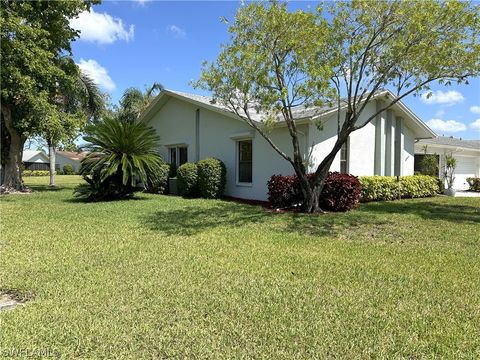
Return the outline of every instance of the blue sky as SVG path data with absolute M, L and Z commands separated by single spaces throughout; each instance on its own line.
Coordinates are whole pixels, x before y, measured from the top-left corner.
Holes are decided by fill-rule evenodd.
M 96 5 L 89 14 L 83 14 L 71 24 L 81 30 L 81 36 L 73 45 L 73 52 L 76 62 L 96 80 L 111 96 L 113 103 L 117 102 L 124 90 L 132 86 L 143 88 L 155 82 L 159 82 L 167 88 L 180 91 L 200 93 L 189 85 L 190 81 L 199 78 L 202 60 L 214 60 L 219 52 L 220 44 L 228 40 L 227 26 L 219 20 L 221 16 L 232 19 L 241 2 L 234 1 L 194 1 L 190 2 L 138 1 L 105 1 L 100 5 Z M 429 100 L 411 96 L 404 101 L 422 120 L 426 122 L 440 135 L 450 135 L 467 139 L 480 139 L 480 78 L 470 80 L 470 85 L 445 87 L 433 85 L 434 94 Z M 289 5 L 293 8 L 310 6 L 314 7 L 316 3 L 294 2 Z

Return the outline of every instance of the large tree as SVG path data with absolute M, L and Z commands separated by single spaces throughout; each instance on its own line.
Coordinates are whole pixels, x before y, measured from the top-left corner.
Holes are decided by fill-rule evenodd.
M 117 115 L 119 120 L 127 122 L 134 122 L 138 120 L 140 116 L 147 108 L 155 98 L 158 93 L 164 89 L 162 84 L 155 82 L 143 91 L 135 87 L 131 87 L 125 90 L 120 101 L 117 111 Z
M 58 59 L 71 53 L 70 43 L 78 36 L 78 32 L 70 27 L 69 20 L 90 7 L 96 0 L 48 1 L 17 1 L 1 0 L 1 67 L 1 104 L 2 146 L 1 181 L 2 189 L 24 190 L 20 171 L 24 141 L 29 137 L 41 134 L 48 122 L 58 116 L 58 109 L 51 96 L 56 90 L 59 83 L 69 82 L 69 75 L 59 64 Z
M 479 42 L 480 22 L 479 7 L 466 2 L 456 1 L 399 1 L 364 1 L 336 2 L 324 9 L 320 6 L 314 12 L 304 11 L 289 12 L 286 4 L 278 2 L 254 3 L 241 7 L 229 29 L 230 41 L 223 46 L 216 62 L 204 64 L 201 79 L 195 84 L 212 92 L 215 98 L 257 130 L 281 157 L 290 162 L 298 178 L 304 199 L 303 209 L 306 213 L 319 211 L 319 196 L 334 158 L 351 133 L 363 127 L 377 116 L 408 95 L 428 90 L 431 83 L 438 82 L 447 85 L 453 83 L 467 83 L 467 78 L 480 74 L 480 47 Z M 299 136 L 294 114 L 296 108 L 302 106 L 322 106 L 326 104 L 338 106 L 338 130 L 336 142 L 329 153 L 316 168 L 313 176 L 307 178 L 307 167 L 299 143 Z M 291 138 L 292 152 L 286 152 L 275 144 L 269 132 L 281 121 L 286 124 Z M 375 114 L 359 120 L 368 102 L 386 88 L 396 94 L 394 98 L 385 98 Z M 340 119 L 340 110 L 344 110 L 344 117 Z M 260 120 L 258 114 L 265 114 Z
M 70 74 L 67 82 L 59 82 L 57 87 L 51 97 L 51 101 L 56 107 L 57 112 L 43 122 L 42 135 L 47 144 L 50 167 L 50 186 L 55 186 L 55 174 L 56 152 L 58 145 L 62 143 L 72 143 L 86 125 L 99 119 L 104 112 L 105 106 L 105 98 L 93 80 L 87 75 L 81 72 L 71 58 L 62 58 L 61 61 L 64 62 L 64 67 L 72 67 L 65 72 Z

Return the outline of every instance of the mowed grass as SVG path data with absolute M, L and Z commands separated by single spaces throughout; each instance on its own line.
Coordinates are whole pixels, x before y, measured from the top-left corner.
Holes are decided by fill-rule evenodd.
M 30 299 L 24 306 L 0 313 L 0 349 L 48 349 L 61 358 L 182 358 L 215 359 L 238 358 L 273 359 L 349 358 L 431 358 L 472 359 L 480 356 L 480 199 L 442 197 L 367 204 L 350 213 L 313 216 L 297 214 L 273 214 L 258 207 L 216 200 L 189 200 L 171 196 L 139 194 L 131 201 L 86 203 L 73 200 L 72 189 L 81 180 L 74 176 L 58 176 L 59 190 L 48 190 L 46 177 L 25 179 L 36 192 L 28 195 L 1 196 L 0 289 L 14 291 Z

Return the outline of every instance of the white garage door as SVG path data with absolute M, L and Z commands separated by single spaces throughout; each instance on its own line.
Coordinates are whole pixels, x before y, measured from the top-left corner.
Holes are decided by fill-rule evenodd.
M 474 157 L 458 156 L 454 156 L 457 160 L 457 164 L 455 172 L 456 173 L 455 177 L 454 188 L 458 190 L 465 190 L 469 188 L 468 184 L 466 180 L 469 177 L 474 177 L 477 171 L 476 166 L 477 168 L 477 159 Z

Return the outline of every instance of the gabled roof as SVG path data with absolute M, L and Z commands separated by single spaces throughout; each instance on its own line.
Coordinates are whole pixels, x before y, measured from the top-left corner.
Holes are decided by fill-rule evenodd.
M 236 114 L 225 106 L 209 96 L 193 94 L 164 89 L 144 112 L 141 117 L 148 120 L 165 104 L 169 97 L 176 98 L 228 116 L 242 121 Z M 415 138 L 430 138 L 438 136 L 404 104 L 400 101 L 393 105 L 402 117 L 412 120 L 409 123 L 418 136 Z M 311 120 L 322 117 L 337 111 L 337 106 L 326 105 L 324 106 L 309 106 L 311 107 L 299 106 L 292 109 L 293 116 L 295 120 Z M 266 116 L 266 114 L 261 113 L 252 107 L 250 113 L 252 120 L 261 123 Z M 383 97 L 395 99 L 395 95 L 390 90 L 384 90 L 375 95 L 372 100 Z M 342 101 L 342 109 L 346 102 Z M 284 122 L 279 119 L 279 123 Z
M 22 158 L 22 162 L 30 162 L 34 157 L 38 156 L 41 158 L 46 162 L 50 161 L 49 160 L 48 157 L 45 153 L 44 151 L 23 150 Z
M 461 148 L 480 151 L 480 140 L 466 140 L 459 138 L 440 136 L 432 139 L 425 139 L 421 140 L 421 144 L 429 145 L 436 145 L 450 147 Z
M 64 151 L 57 151 L 56 154 L 67 158 L 76 161 L 80 161 L 84 159 L 88 153 L 86 152 L 82 152 Z

